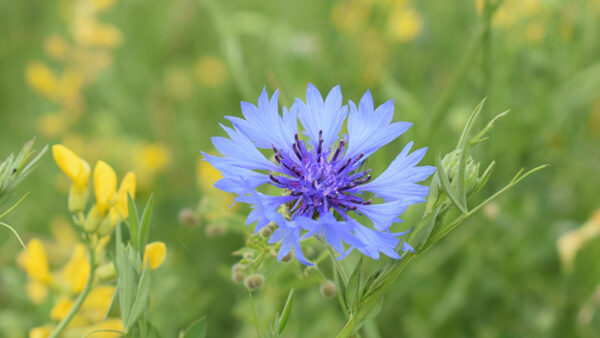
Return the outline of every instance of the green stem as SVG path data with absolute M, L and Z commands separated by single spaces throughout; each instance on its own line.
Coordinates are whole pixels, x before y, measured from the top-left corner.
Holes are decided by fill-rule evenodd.
M 71 308 L 68 313 L 59 323 L 54 329 L 48 338 L 57 338 L 66 327 L 74 316 L 78 311 L 92 288 L 94 278 L 95 268 L 95 250 L 90 245 L 89 241 L 86 241 L 86 245 L 88 249 L 90 270 L 86 284 L 84 288 Z
M 256 312 L 255 305 L 252 294 L 252 291 L 248 290 L 249 294 L 250 303 L 251 303 L 253 317 L 255 328 L 256 328 L 257 338 L 261 338 L 260 331 L 258 326 L 258 322 Z

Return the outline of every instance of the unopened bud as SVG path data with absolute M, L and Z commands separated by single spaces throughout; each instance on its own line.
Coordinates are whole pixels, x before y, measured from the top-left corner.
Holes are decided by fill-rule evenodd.
M 246 252 L 243 254 L 243 258 L 247 260 L 251 260 L 254 256 L 252 252 Z
M 245 265 L 240 263 L 237 263 L 232 266 L 232 272 L 240 272 L 244 270 L 245 269 Z
M 247 277 L 244 282 L 245 286 L 251 291 L 253 291 L 263 286 L 264 282 L 264 276 L 260 274 L 254 274 L 252 275 Z
M 98 229 L 98 234 L 101 236 L 105 236 L 111 234 L 114 229 L 119 221 L 120 216 L 117 210 L 113 208 L 111 208 L 108 214 L 104 219 L 100 225 Z
M 268 238 L 272 235 L 273 231 L 270 226 L 267 226 L 260 230 L 259 234 L 264 238 Z
M 240 271 L 233 271 L 231 276 L 232 280 L 236 283 L 239 283 L 243 281 L 244 279 L 244 273 Z
M 321 284 L 320 291 L 323 296 L 327 298 L 331 298 L 335 296 L 337 291 L 337 288 L 335 283 L 329 280 L 327 280 Z
M 96 206 L 94 206 L 90 211 L 87 216 L 84 223 L 84 230 L 89 233 L 94 233 L 102 221 L 104 217 L 100 215 L 99 216 L 98 210 Z
M 96 270 L 96 274 L 100 279 L 104 280 L 108 280 L 116 277 L 116 271 L 113 263 L 109 262 L 99 266 Z
M 68 198 L 68 208 L 70 212 L 75 213 L 79 212 L 84 210 L 87 202 L 88 196 L 88 189 L 81 189 L 76 187 L 75 184 L 72 184 L 70 190 Z
M 192 209 L 188 208 L 184 208 L 179 212 L 178 217 L 179 222 L 182 224 L 192 227 L 197 225 L 199 221 L 198 217 Z
M 213 237 L 222 235 L 225 231 L 225 229 L 223 226 L 215 224 L 210 224 L 205 227 L 205 233 L 207 237 Z

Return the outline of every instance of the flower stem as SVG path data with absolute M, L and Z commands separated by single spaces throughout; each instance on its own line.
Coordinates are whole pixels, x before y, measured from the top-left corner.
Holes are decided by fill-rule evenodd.
M 260 338 L 261 337 L 260 332 L 258 325 L 258 323 L 255 306 L 252 294 L 252 291 L 248 290 L 249 294 L 249 297 L 252 309 L 254 324 L 256 329 L 257 337 L 258 338 Z
M 89 240 L 86 240 L 86 245 L 88 249 L 90 270 L 86 284 L 84 288 L 79 295 L 76 301 L 71 308 L 68 313 L 59 323 L 54 329 L 48 338 L 57 338 L 66 327 L 74 316 L 78 311 L 92 288 L 94 277 L 95 267 L 94 269 L 95 261 L 95 251 L 90 244 Z

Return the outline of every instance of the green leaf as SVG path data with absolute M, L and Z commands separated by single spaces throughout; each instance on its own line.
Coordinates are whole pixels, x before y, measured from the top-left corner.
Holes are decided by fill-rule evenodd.
M 363 256 L 361 256 L 350 277 L 348 283 L 346 290 L 346 300 L 348 308 L 353 310 L 356 308 L 356 304 L 358 300 L 359 292 L 361 288 L 361 277 L 363 260 Z
M 491 130 L 494 125 L 495 122 L 502 117 L 506 116 L 510 111 L 511 110 L 507 110 L 497 115 L 478 133 L 469 140 L 469 144 L 471 145 L 475 145 L 486 140 L 485 135 Z
M 133 243 L 136 250 L 139 250 L 138 243 L 138 220 L 139 216 L 135 202 L 131 195 L 128 192 L 128 206 L 129 220 L 128 224 L 129 228 L 129 231 L 131 235 L 131 240 Z
M 206 336 L 207 326 L 206 317 L 201 317 L 201 318 L 195 321 L 184 331 L 180 333 L 179 338 L 203 338 Z
M 355 319 L 354 317 L 351 313 L 350 316 L 346 324 L 342 330 L 336 337 L 337 338 L 345 338 L 349 337 L 354 333 L 355 325 Z
M 117 280 L 117 285 L 115 288 L 115 292 L 114 292 L 109 306 L 107 310 L 103 319 L 104 320 L 108 319 L 113 311 L 117 302 L 118 292 L 119 289 L 118 282 Z
M 146 245 L 148 240 L 150 221 L 153 204 L 153 195 L 151 195 L 146 205 L 142 214 L 142 217 L 139 223 L 139 230 L 138 249 L 141 255 L 143 255 L 144 249 Z
M 134 302 L 131 308 L 130 316 L 128 316 L 128 321 L 125 322 L 125 329 L 128 330 L 138 319 L 144 312 L 146 310 L 149 298 L 150 288 L 150 270 L 147 265 L 143 270 L 138 284 Z
M 116 260 L 115 265 L 118 275 L 118 288 L 120 312 L 123 323 L 128 323 L 136 291 L 135 278 L 135 271 L 128 258 L 128 253 L 126 252 L 126 248 L 122 241 L 122 237 L 121 233 L 120 224 L 118 224 L 116 231 Z
M 292 288 L 289 294 L 281 315 L 278 320 L 279 321 L 278 330 L 278 334 L 282 333 L 284 329 L 287 324 L 291 311 L 294 300 L 295 294 L 295 290 L 296 289 Z
M 420 251 L 422 249 L 429 239 L 435 226 L 437 217 L 441 209 L 441 206 L 438 206 L 434 211 L 423 219 L 421 221 L 419 226 L 416 230 L 413 235 L 410 239 L 410 243 L 416 251 Z

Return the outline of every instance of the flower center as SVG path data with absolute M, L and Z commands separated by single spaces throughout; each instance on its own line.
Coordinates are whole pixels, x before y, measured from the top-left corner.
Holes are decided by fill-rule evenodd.
M 275 176 L 271 171 L 270 176 L 272 184 L 288 191 L 291 196 L 298 196 L 290 204 L 291 217 L 300 216 L 314 217 L 332 208 L 345 217 L 345 211 L 356 210 L 357 205 L 366 205 L 371 204 L 372 200 L 365 201 L 360 197 L 350 193 L 355 186 L 368 182 L 371 178 L 369 174 L 371 170 L 359 171 L 360 161 L 364 154 L 359 155 L 353 158 L 344 158 L 343 153 L 347 140 L 342 138 L 336 147 L 323 148 L 322 131 L 320 131 L 318 143 L 309 150 L 304 141 L 300 140 L 297 132 L 293 149 L 293 154 L 287 154 L 282 152 L 274 146 L 275 158 L 286 176 Z

